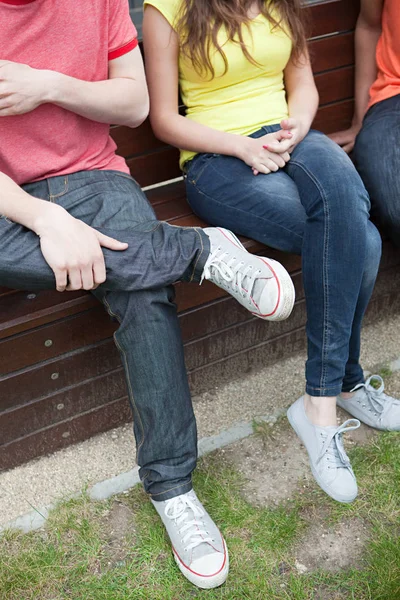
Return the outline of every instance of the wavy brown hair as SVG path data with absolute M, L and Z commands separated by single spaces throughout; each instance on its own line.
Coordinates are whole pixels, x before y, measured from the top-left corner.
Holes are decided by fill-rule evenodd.
M 240 45 L 245 56 L 251 63 L 256 64 L 243 41 L 243 26 L 248 27 L 251 21 L 248 16 L 249 10 L 254 4 L 254 0 L 182 0 L 181 8 L 176 23 L 176 29 L 179 36 L 182 53 L 188 57 L 199 74 L 203 74 L 208 71 L 213 77 L 215 73 L 210 57 L 211 48 L 216 48 L 224 60 L 226 74 L 228 63 L 225 54 L 217 39 L 218 33 L 222 27 L 226 28 L 229 41 L 235 41 Z M 301 7 L 301 0 L 257 0 L 259 12 L 272 24 L 273 28 L 282 28 L 291 36 L 293 45 L 293 57 L 297 59 L 306 52 L 306 40 L 304 11 Z

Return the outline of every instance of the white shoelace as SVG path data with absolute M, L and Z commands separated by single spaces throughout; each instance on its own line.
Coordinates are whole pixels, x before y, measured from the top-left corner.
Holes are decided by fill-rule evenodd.
M 260 271 L 251 272 L 254 270 L 252 265 L 247 265 L 244 270 L 240 268 L 244 265 L 244 261 L 237 261 L 236 257 L 229 258 L 230 254 L 227 252 L 221 252 L 221 247 L 217 247 L 210 256 L 209 260 L 205 266 L 203 274 L 203 278 L 209 279 L 212 274 L 218 284 L 221 282 L 220 276 L 225 282 L 233 284 L 233 287 L 237 287 L 241 295 L 251 303 L 252 301 L 252 292 L 256 280 L 256 276 Z M 247 289 L 244 288 L 243 283 L 246 278 Z
M 360 422 L 356 419 L 348 419 L 334 431 L 330 433 L 325 434 L 321 432 L 321 436 L 326 437 L 319 457 L 318 456 L 317 464 L 328 454 L 327 458 L 333 463 L 332 468 L 351 468 L 350 461 L 346 453 L 343 445 L 342 436 L 345 432 L 357 429 L 360 427 Z
M 183 498 L 179 496 L 168 500 L 165 509 L 165 514 L 169 519 L 174 520 L 179 528 L 178 531 L 182 537 L 182 541 L 185 545 L 184 550 L 188 551 L 200 545 L 200 544 L 214 541 L 205 529 L 200 529 L 198 520 L 196 518 L 200 519 L 205 515 L 204 511 L 187 497 Z M 188 510 L 193 512 L 194 520 L 190 516 Z
M 389 397 L 384 392 L 384 383 L 382 377 L 378 375 L 373 375 L 368 378 L 366 382 L 357 385 L 350 391 L 354 392 L 362 388 L 364 388 L 367 400 L 370 406 L 368 409 L 369 412 L 374 412 L 376 417 L 377 416 L 381 415 L 386 407 L 394 405 L 400 405 L 400 401 L 395 399 L 390 398 L 391 402 L 388 404 Z M 370 384 L 374 379 L 380 382 L 379 388 L 375 388 Z M 364 402 L 361 407 L 366 408 L 368 407 Z

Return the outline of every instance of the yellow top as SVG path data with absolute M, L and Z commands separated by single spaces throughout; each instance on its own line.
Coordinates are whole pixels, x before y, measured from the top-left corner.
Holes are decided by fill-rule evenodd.
M 281 28 L 274 28 L 261 14 L 250 22 L 249 27 L 243 27 L 243 39 L 257 65 L 249 62 L 244 55 L 240 45 L 233 41 L 227 42 L 225 29 L 221 29 L 218 35 L 218 42 L 222 46 L 228 62 L 228 70 L 224 75 L 224 62 L 219 52 L 211 50 L 211 60 L 216 74 L 212 80 L 209 73 L 199 75 L 195 70 L 190 60 L 180 54 L 179 61 L 179 81 L 182 99 L 186 107 L 186 117 L 217 130 L 243 135 L 248 135 L 267 125 L 278 123 L 289 116 L 283 80 L 283 72 L 290 58 L 292 47 L 291 39 Z M 173 28 L 177 17 L 181 0 L 145 0 L 144 4 L 152 5 L 159 10 Z M 180 166 L 195 156 L 195 152 L 181 150 Z

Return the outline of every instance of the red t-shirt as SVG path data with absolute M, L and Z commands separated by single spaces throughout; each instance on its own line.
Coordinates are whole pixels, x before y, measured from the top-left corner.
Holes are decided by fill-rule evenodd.
M 128 0 L 0 0 L 0 59 L 23 63 L 35 68 L 53 70 L 85 81 L 99 81 L 108 79 L 108 62 L 132 50 L 137 44 L 137 34 L 129 14 Z M 51 104 L 44 104 L 26 115 L 0 117 L 0 171 L 8 175 L 19 184 L 43 179 L 51 176 L 67 174 L 82 170 L 107 169 L 129 172 L 124 159 L 115 154 L 116 145 L 110 137 L 108 125 L 95 122 Z

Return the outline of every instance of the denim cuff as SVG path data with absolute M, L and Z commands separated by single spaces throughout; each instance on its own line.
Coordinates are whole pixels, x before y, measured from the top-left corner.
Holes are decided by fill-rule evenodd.
M 198 251 L 195 258 L 190 266 L 183 275 L 182 281 L 193 283 L 192 282 L 200 283 L 202 279 L 204 269 L 206 262 L 209 257 L 211 248 L 210 245 L 210 241 L 208 235 L 200 228 L 191 228 L 198 234 L 199 246 Z
M 341 393 L 342 389 L 340 385 L 338 386 L 321 388 L 313 387 L 307 384 L 306 389 L 307 394 L 314 397 L 332 397 L 337 396 Z
M 149 494 L 150 498 L 154 501 L 165 501 L 180 495 L 190 492 L 193 488 L 192 482 L 191 480 L 186 483 L 174 486 L 167 490 L 154 494 Z

